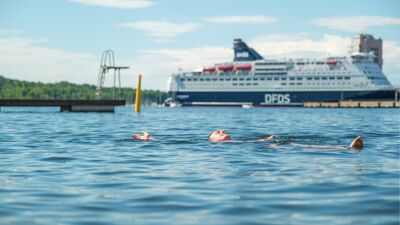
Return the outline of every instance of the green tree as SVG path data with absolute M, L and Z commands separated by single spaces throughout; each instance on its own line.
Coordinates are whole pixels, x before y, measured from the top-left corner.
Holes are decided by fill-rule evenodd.
M 0 98 L 7 99 L 5 98 L 12 99 L 95 99 L 95 93 L 96 87 L 93 85 L 84 84 L 80 85 L 75 84 L 64 81 L 56 83 L 47 83 L 22 81 L 13 79 L 9 79 L 0 75 Z M 156 103 L 160 104 L 168 97 L 168 93 L 157 90 L 142 90 L 142 103 L 147 104 Z M 119 90 L 116 88 L 116 95 L 118 99 L 124 99 L 129 103 L 133 103 L 135 99 L 136 90 L 132 88 L 121 88 L 120 92 L 121 96 L 119 98 Z M 102 91 L 102 99 L 113 99 L 113 88 L 106 87 Z

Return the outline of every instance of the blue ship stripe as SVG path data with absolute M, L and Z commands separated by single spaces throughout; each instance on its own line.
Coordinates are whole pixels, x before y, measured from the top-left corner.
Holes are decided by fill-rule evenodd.
M 266 103 L 283 103 L 281 104 L 290 103 L 317 102 L 334 102 L 350 100 L 386 100 L 395 101 L 395 90 L 381 91 L 330 91 L 308 92 L 184 92 L 170 93 L 174 100 L 185 104 L 189 104 L 193 102 L 224 102 L 228 103 L 237 102 L 250 102 L 257 106 Z

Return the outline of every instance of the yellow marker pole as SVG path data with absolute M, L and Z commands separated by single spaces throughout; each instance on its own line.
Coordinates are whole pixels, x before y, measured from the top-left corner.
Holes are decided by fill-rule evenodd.
M 138 82 L 136 92 L 135 110 L 135 112 L 140 112 L 141 96 L 141 74 L 139 74 L 138 78 Z

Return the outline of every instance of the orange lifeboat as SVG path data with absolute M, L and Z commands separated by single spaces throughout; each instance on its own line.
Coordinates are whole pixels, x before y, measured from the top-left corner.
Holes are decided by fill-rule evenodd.
M 203 72 L 213 72 L 217 69 L 214 67 L 204 67 L 203 70 Z
M 331 65 L 335 65 L 339 62 L 336 60 L 328 60 L 326 63 L 326 64 Z
M 250 64 L 237 64 L 239 65 L 235 65 L 235 69 L 238 70 L 250 70 L 252 69 L 252 65 Z
M 218 70 L 222 71 L 226 71 L 233 70 L 234 66 L 231 64 L 223 64 L 225 65 L 220 65 L 218 66 Z

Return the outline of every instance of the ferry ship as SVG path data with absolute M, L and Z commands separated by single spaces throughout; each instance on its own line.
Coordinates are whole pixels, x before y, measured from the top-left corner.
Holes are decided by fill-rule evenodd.
M 320 59 L 308 59 L 304 58 L 290 59 L 265 59 L 255 50 L 240 39 L 234 39 L 234 62 L 221 63 L 210 66 L 206 66 L 199 70 L 174 74 L 168 79 L 168 92 L 170 96 L 165 103 L 170 106 L 294 106 L 302 106 L 304 102 L 333 102 L 355 100 L 388 100 L 393 101 L 396 97 L 396 91 L 382 71 L 382 39 L 375 39 L 371 34 L 358 34 L 353 41 L 353 53 L 342 57 L 328 57 Z

